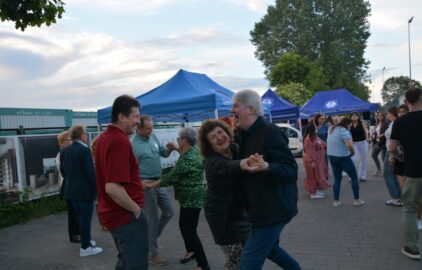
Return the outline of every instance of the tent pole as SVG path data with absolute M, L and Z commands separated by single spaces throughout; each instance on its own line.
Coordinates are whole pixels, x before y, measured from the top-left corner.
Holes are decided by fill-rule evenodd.
M 215 119 L 219 120 L 218 119 L 218 111 L 216 108 L 214 111 L 215 115 Z
M 301 119 L 299 116 L 298 122 L 299 120 L 299 126 L 300 134 L 302 137 L 303 132 L 302 134 L 302 128 Z M 302 140 L 303 142 L 303 137 Z

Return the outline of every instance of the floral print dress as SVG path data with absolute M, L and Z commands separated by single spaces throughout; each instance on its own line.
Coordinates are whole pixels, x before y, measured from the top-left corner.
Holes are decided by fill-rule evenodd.
M 328 168 L 325 160 L 325 156 L 327 147 L 326 143 L 318 137 L 312 140 L 307 136 L 304 141 L 304 145 L 305 153 L 303 159 L 306 175 L 304 182 L 304 187 L 306 191 L 310 194 L 315 194 L 317 190 L 324 190 L 331 186 L 328 181 Z

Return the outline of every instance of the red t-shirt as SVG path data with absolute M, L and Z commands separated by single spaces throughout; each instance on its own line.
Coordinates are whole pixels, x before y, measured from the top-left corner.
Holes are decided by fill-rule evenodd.
M 98 196 L 98 213 L 101 223 L 108 229 L 112 229 L 130 223 L 133 214 L 115 203 L 111 197 L 106 193 L 105 188 L 106 183 L 119 183 L 124 187 L 130 198 L 138 204 L 142 209 L 144 204 L 144 194 L 139 173 L 138 164 L 133 152 L 128 136 L 121 130 L 113 125 L 109 125 L 106 131 L 100 135 L 96 141 L 95 157 L 96 173 L 96 180 Z

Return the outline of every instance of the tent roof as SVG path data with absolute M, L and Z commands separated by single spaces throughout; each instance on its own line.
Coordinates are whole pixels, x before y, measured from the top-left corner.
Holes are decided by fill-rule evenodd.
M 218 84 L 204 74 L 190 72 L 181 69 L 171 78 L 163 84 L 136 98 L 141 104 L 141 110 L 142 114 L 148 114 L 154 117 L 154 120 L 165 122 L 191 122 L 211 118 L 215 118 L 215 110 L 218 110 L 218 116 L 224 116 L 229 115 L 232 105 L 232 98 L 234 94 L 232 91 Z M 109 123 L 111 116 L 111 106 L 103 109 L 98 110 L 98 123 Z
M 319 113 L 330 115 L 334 115 L 353 112 L 354 111 L 360 112 L 367 111 L 374 111 L 378 109 L 378 104 L 371 103 L 364 101 L 357 97 L 351 94 L 348 90 L 344 89 L 335 89 L 337 90 L 321 91 L 317 92 L 312 98 L 301 107 L 300 111 L 301 115 L 313 116 Z
M 271 111 L 271 116 L 272 120 L 291 120 L 299 118 L 299 107 L 292 104 L 280 97 L 273 91 L 269 88 L 262 97 L 262 103 L 268 107 Z

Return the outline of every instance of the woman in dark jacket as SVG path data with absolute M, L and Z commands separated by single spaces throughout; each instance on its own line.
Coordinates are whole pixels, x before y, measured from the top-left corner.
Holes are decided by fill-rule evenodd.
M 246 240 L 250 227 L 245 213 L 242 196 L 240 189 L 241 183 L 238 177 L 247 163 L 249 159 L 236 160 L 238 153 L 238 148 L 236 144 L 231 143 L 233 139 L 232 132 L 224 122 L 217 120 L 209 120 L 203 123 L 199 131 L 199 137 L 201 153 L 204 158 L 206 158 L 205 167 L 207 186 L 205 205 L 205 216 L 210 227 L 215 243 L 221 246 L 226 258 L 225 270 L 230 270 L 239 268 L 242 245 Z
M 383 112 L 379 111 L 376 115 L 376 124 L 375 131 L 373 135 L 372 142 L 373 142 L 372 157 L 377 168 L 377 171 L 372 174 L 376 176 L 381 176 L 382 174 L 381 166 L 380 162 L 378 158 L 378 157 L 381 152 L 382 158 L 383 161 L 385 159 L 386 151 L 386 143 L 385 132 L 388 128 L 388 123 L 385 118 L 385 116 Z

